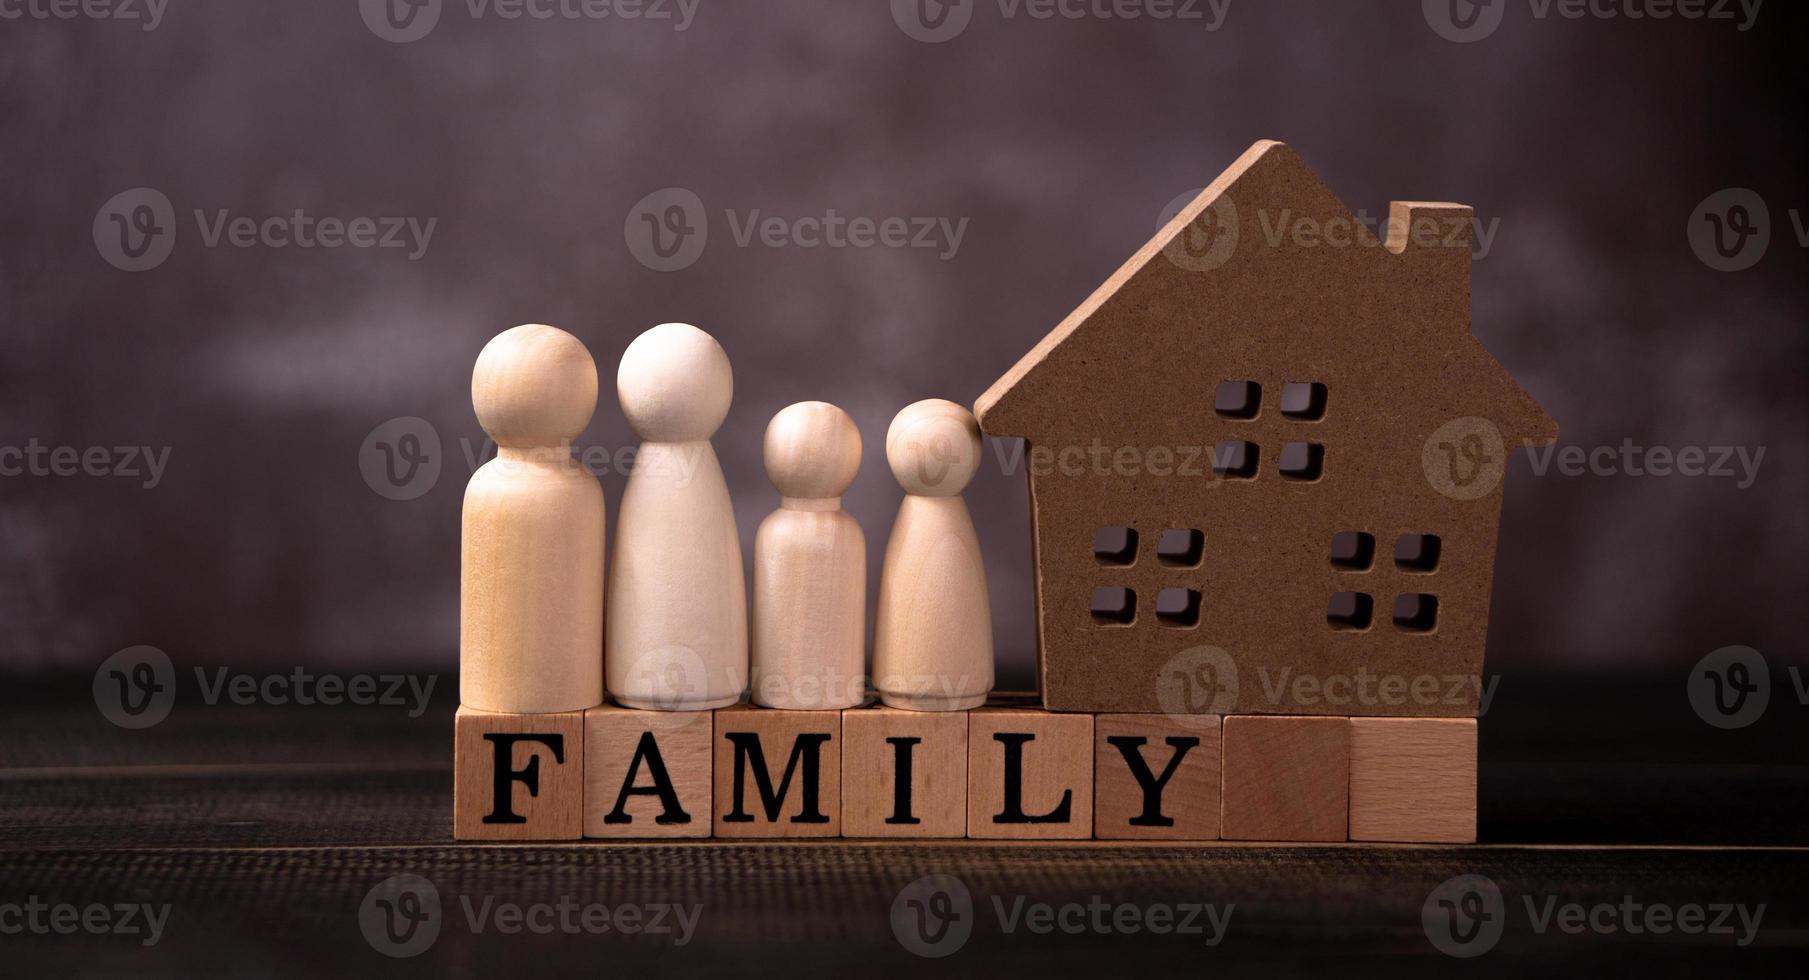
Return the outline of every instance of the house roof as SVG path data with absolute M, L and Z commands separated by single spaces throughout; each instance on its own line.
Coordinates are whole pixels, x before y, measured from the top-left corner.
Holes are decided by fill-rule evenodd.
M 1391 204 L 1388 241 L 1378 241 L 1285 143 L 1267 140 L 1256 143 L 1166 224 L 1089 297 L 976 400 L 974 413 L 988 433 L 1036 438 L 1042 420 L 1058 411 L 1064 373 L 1076 370 L 1052 355 L 1072 338 L 1092 329 L 1124 330 L 1136 317 L 1102 315 L 1128 292 L 1138 292 L 1141 301 L 1185 278 L 1161 254 L 1183 244 L 1182 235 L 1209 235 L 1214 222 L 1231 222 L 1239 231 L 1230 247 L 1252 253 L 1264 239 L 1276 246 L 1275 214 L 1310 215 L 1329 223 L 1341 217 L 1355 244 L 1375 247 L 1348 249 L 1358 260 L 1401 264 L 1393 268 L 1364 266 L 1362 275 L 1388 280 L 1392 288 L 1421 289 L 1448 308 L 1440 311 L 1463 325 L 1463 337 L 1453 339 L 1456 356 L 1468 362 L 1466 374 L 1475 381 L 1475 390 L 1464 397 L 1498 426 L 1510 444 L 1551 442 L 1557 435 L 1557 425 L 1469 332 L 1468 299 L 1470 208 L 1460 204 L 1396 201 Z M 1235 277 L 1252 268 L 1249 254 L 1213 262 L 1211 254 L 1188 275 Z M 1426 229 L 1448 226 L 1461 242 L 1425 234 Z M 1165 297 L 1172 304 L 1189 304 L 1192 293 L 1178 294 L 1175 287 Z M 1272 255 L 1287 254 L 1285 246 L 1266 250 Z M 1228 283 L 1214 284 L 1222 292 Z

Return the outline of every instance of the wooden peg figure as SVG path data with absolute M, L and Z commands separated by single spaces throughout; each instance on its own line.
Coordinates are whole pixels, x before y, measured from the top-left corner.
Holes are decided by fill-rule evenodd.
M 480 352 L 472 378 L 473 405 L 481 425 L 497 445 L 497 455 L 472 474 L 463 501 L 461 565 L 460 698 L 463 705 L 483 711 L 538 714 L 584 710 L 602 702 L 605 505 L 600 482 L 572 456 L 571 443 L 590 423 L 598 393 L 597 371 L 591 355 L 579 339 L 551 325 L 521 325 L 497 335 Z
M 877 610 L 873 673 L 881 698 L 890 707 L 927 711 L 962 711 L 982 705 L 993 685 L 994 671 L 989 599 L 977 536 L 961 494 L 980 466 L 980 430 L 971 412 L 952 402 L 934 398 L 909 405 L 896 416 L 887 432 L 887 461 L 905 493 L 884 557 Z
M 778 412 L 763 437 L 767 476 L 781 495 L 780 507 L 767 517 L 756 534 L 753 584 L 752 701 L 766 707 L 808 710 L 840 709 L 858 706 L 865 700 L 865 656 L 866 547 L 861 527 L 841 506 L 841 497 L 856 477 L 863 449 L 858 429 L 846 412 L 831 404 L 815 401 L 794 404 Z
M 618 398 L 629 425 L 643 441 L 625 489 L 619 515 L 608 600 L 608 630 L 605 659 L 609 691 L 620 704 L 633 708 L 682 711 L 708 710 L 738 702 L 748 681 L 747 597 L 737 529 L 724 477 L 710 439 L 727 416 L 733 393 L 732 371 L 726 354 L 714 338 L 692 325 L 669 323 L 645 331 L 627 347 L 617 373 Z

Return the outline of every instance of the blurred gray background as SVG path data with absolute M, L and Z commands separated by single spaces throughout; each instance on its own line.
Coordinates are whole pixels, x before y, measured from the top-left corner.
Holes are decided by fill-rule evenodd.
M 604 453 L 632 443 L 613 398 L 615 360 L 638 331 L 667 320 L 694 322 L 718 336 L 735 364 L 737 400 L 717 440 L 745 540 L 777 501 L 759 462 L 760 433 L 777 408 L 807 398 L 842 404 L 861 425 L 869 455 L 846 504 L 867 530 L 874 577 L 899 495 L 880 451 L 892 413 L 919 397 L 971 401 L 1152 234 L 1165 204 L 1208 181 L 1258 137 L 1289 140 L 1349 206 L 1382 215 L 1390 198 L 1465 201 L 1495 235 L 1475 266 L 1475 332 L 1580 446 L 1763 447 L 1755 479 L 1535 474 L 1523 455 L 1510 468 L 1490 646 L 1490 670 L 1676 668 L 1736 642 L 1800 664 L 1809 571 L 1803 262 L 1802 6 L 1771 0 L 1753 20 L 1567 18 L 1527 0 L 1480 8 L 1403 0 L 1176 0 L 1200 19 L 1094 14 L 1165 6 L 1068 3 L 1081 16 L 1038 18 L 1012 0 L 949 5 L 868 0 L 714 0 L 612 5 L 609 18 L 506 18 L 493 2 L 382 3 L 171 0 L 159 18 L 0 19 L 0 439 L 17 471 L 0 479 L 0 671 L 89 668 L 123 646 L 156 644 L 180 663 L 339 667 L 455 663 L 459 497 L 483 438 L 469 408 L 469 368 L 486 338 L 518 322 L 556 323 L 583 338 L 598 360 L 605 396 L 582 445 Z M 991 459 L 968 494 L 987 556 L 1004 682 L 1027 684 L 1033 648 L 1025 479 Z M 964 230 L 956 248 L 810 248 L 735 239 L 751 216 L 818 217 L 942 218 Z M 208 242 L 216 219 L 285 217 L 412 219 L 432 237 L 399 249 Z M 1754 191 L 1770 241 L 1762 256 L 1704 261 L 1690 242 L 1704 200 L 1730 187 Z M 695 194 L 710 223 L 702 252 L 674 272 L 633 240 L 649 195 L 673 187 Z M 160 476 L 44 473 L 16 466 L 32 446 L 167 451 Z M 1456 44 L 1450 14 L 1502 14 L 1487 38 Z M 624 475 L 603 475 L 613 514 Z

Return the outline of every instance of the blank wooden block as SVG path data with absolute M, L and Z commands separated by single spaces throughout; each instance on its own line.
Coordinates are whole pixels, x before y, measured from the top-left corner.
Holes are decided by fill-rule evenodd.
M 592 838 L 671 838 L 710 837 L 712 827 L 712 752 L 713 718 L 710 712 L 664 712 L 605 706 L 584 712 L 585 750 L 583 835 Z
M 1349 729 L 1348 718 L 1246 715 L 1226 717 L 1222 722 L 1223 764 L 1222 836 L 1226 839 L 1268 841 L 1346 841 L 1349 797 Z
M 1094 837 L 1105 839 L 1213 840 L 1219 838 L 1221 799 L 1221 718 L 1209 715 L 1180 717 L 1140 714 L 1101 714 L 1095 720 Z
M 967 818 L 968 717 L 966 712 L 921 712 L 877 706 L 843 711 L 842 783 L 843 835 L 854 837 L 964 838 Z
M 1035 709 L 983 707 L 969 712 L 967 829 L 968 837 L 988 839 L 1084 839 L 1091 836 L 1093 820 L 1093 715 L 1057 714 Z
M 714 711 L 713 772 L 716 837 L 730 838 L 836 837 L 841 835 L 841 800 L 842 712 L 769 709 L 739 705 Z
M 1350 719 L 1350 840 L 1368 841 L 1469 843 L 1476 841 L 1477 769 L 1477 724 L 1475 719 L 1355 718 Z
M 584 794 L 584 711 L 532 714 L 487 712 L 460 706 L 455 721 L 454 838 L 462 840 L 572 840 L 581 837 Z

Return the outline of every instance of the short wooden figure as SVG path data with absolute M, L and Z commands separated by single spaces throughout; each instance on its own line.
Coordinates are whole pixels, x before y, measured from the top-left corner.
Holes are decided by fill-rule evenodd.
M 461 705 L 455 717 L 454 838 L 462 840 L 574 840 L 580 838 L 583 820 L 585 755 L 584 715 L 582 711 L 534 714 L 485 712 Z
M 726 355 L 714 338 L 696 327 L 674 323 L 650 328 L 629 345 L 616 376 L 619 401 L 630 427 L 643 439 L 620 506 L 608 599 L 606 666 L 609 693 L 621 704 L 631 708 L 682 711 L 706 710 L 735 703 L 746 688 L 748 669 L 747 605 L 739 538 L 728 490 L 710 438 L 725 419 L 732 399 L 732 372 Z
M 1159 715 L 1104 714 L 1095 717 L 1095 799 L 1094 836 L 1101 839 L 1213 840 L 1219 838 L 1221 811 L 1221 718 L 1208 715 L 1174 717 Z
M 1086 839 L 1092 835 L 1094 798 L 1093 761 L 1094 717 L 1082 714 L 1058 714 L 1037 710 L 985 707 L 969 712 L 967 836 L 974 839 Z
M 1248 715 L 1224 717 L 1222 725 L 1223 775 L 1221 835 L 1228 840 L 1332 842 L 1347 840 L 1348 793 L 1350 752 L 1348 718 Z
M 573 458 L 570 446 L 592 418 L 598 391 L 597 369 L 586 347 L 570 334 L 549 325 L 523 325 L 498 334 L 479 354 L 472 380 L 473 402 L 479 421 L 497 445 L 497 456 L 474 472 L 464 497 L 461 554 L 460 703 L 483 711 L 529 713 L 580 711 L 602 702 L 605 500 L 599 481 Z
M 918 712 L 875 705 L 843 711 L 843 836 L 855 838 L 958 838 L 966 836 L 967 814 L 968 715 L 960 712 Z
M 1227 713 L 1475 715 L 1477 694 L 1431 702 L 1327 699 L 1312 685 L 1280 684 L 1278 703 L 1250 696 L 1258 676 L 1328 678 L 1356 671 L 1402 680 L 1481 673 L 1507 452 L 1555 440 L 1557 425 L 1473 336 L 1470 323 L 1471 208 L 1454 204 L 1394 202 L 1386 242 L 1375 238 L 1286 145 L 1265 141 L 1252 147 L 976 401 L 984 431 L 1028 440 L 1041 688 L 1051 710 L 1158 712 L 1164 669 L 1197 646 L 1222 648 L 1245 681 L 1243 703 L 1214 707 Z
M 607 705 L 585 711 L 584 836 L 590 838 L 702 838 L 711 836 L 713 816 L 712 795 L 712 759 L 713 715 L 709 712 L 660 712 L 636 710 Z
M 1473 843 L 1477 838 L 1477 722 L 1473 719 L 1407 718 L 1354 718 L 1350 720 L 1350 839 L 1359 841 Z
M 889 466 L 905 492 L 885 553 L 876 614 L 873 677 L 882 701 L 891 707 L 935 711 L 965 710 L 983 704 L 994 680 L 991 615 L 984 568 L 976 532 L 961 494 L 981 463 L 980 432 L 970 412 L 950 401 L 933 399 L 916 402 L 898 413 L 887 432 L 886 451 Z
M 768 476 L 781 495 L 781 505 L 759 526 L 755 541 L 750 689 L 753 703 L 767 707 L 806 710 L 841 709 L 860 705 L 866 696 L 866 546 L 861 526 L 841 508 L 840 499 L 855 478 L 861 459 L 861 437 L 852 419 L 842 410 L 825 402 L 803 402 L 786 407 L 773 418 L 765 433 L 764 452 Z
M 842 712 L 832 711 L 799 711 L 736 706 L 715 711 L 714 762 L 715 836 L 725 838 L 774 838 L 831 837 L 841 836 Z

